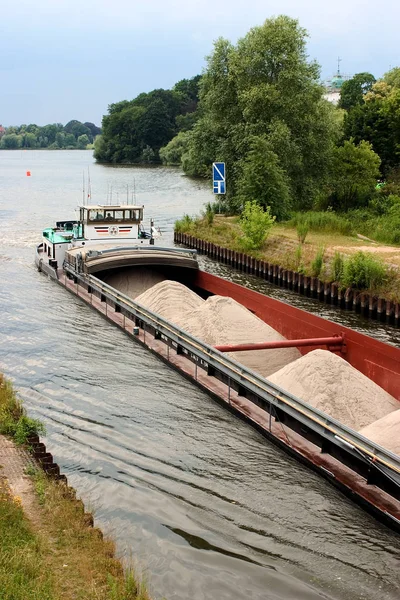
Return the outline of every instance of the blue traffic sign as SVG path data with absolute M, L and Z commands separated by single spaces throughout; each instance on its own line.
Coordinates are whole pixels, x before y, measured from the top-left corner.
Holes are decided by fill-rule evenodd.
M 221 162 L 213 163 L 213 190 L 214 194 L 226 194 L 226 182 L 225 167 L 225 163 Z

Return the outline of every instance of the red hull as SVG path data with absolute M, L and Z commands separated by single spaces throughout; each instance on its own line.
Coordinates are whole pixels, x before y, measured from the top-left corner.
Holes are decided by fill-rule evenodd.
M 229 296 L 250 310 L 285 337 L 289 339 L 327 337 L 337 334 L 343 334 L 345 339 L 345 353 L 341 355 L 353 366 L 372 380 L 394 397 L 400 401 L 400 349 L 381 342 L 370 337 L 297 308 L 211 274 L 203 271 L 198 271 L 193 284 L 200 289 L 214 295 Z M 315 349 L 315 347 L 304 347 L 298 349 L 304 354 Z

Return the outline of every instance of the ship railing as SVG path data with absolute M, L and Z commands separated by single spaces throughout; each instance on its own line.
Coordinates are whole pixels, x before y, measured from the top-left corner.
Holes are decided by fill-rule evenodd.
M 92 275 L 78 274 L 71 268 L 66 265 L 66 269 L 75 280 L 92 293 L 96 293 L 107 302 L 109 301 L 136 324 L 140 324 L 149 333 L 173 347 L 178 354 L 183 354 L 210 375 L 215 376 L 250 401 L 274 417 L 282 423 L 319 447 L 323 453 L 329 454 L 367 479 L 368 483 L 374 484 L 396 498 L 400 501 L 400 457 L 358 433 L 337 420 L 270 382 L 260 375 L 188 333 Z

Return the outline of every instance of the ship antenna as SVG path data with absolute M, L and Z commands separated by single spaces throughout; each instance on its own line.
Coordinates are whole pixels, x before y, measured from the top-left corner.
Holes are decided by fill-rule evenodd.
M 129 184 L 127 184 L 127 189 L 126 202 L 127 206 L 129 203 Z
M 134 204 L 136 204 L 136 185 L 135 178 L 133 178 L 133 194 Z
M 91 199 L 91 187 L 90 174 L 89 165 L 88 167 L 88 191 L 87 198 L 88 200 Z
M 83 205 L 85 205 L 85 176 L 84 169 L 82 174 L 83 176 L 83 187 L 82 191 L 83 195 Z

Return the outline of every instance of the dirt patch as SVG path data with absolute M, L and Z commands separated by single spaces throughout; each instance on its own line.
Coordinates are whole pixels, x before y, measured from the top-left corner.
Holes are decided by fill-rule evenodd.
M 31 467 L 37 469 L 36 463 L 26 450 L 17 446 L 9 439 L 4 436 L 0 435 L 0 477 L 6 478 L 9 486 L 13 495 L 20 498 L 24 511 L 33 524 L 40 526 L 41 524 L 39 505 L 35 490 L 31 479 L 26 473 L 27 468 Z

